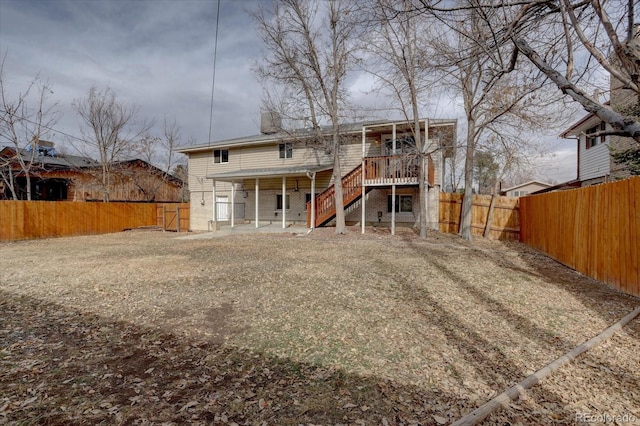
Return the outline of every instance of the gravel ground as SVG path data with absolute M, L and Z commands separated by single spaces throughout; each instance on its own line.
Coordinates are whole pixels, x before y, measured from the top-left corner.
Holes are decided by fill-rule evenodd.
M 460 417 L 598 333 L 640 305 L 640 301 L 583 276 L 518 243 L 489 241 L 464 242 L 454 235 L 430 234 L 427 241 L 418 240 L 412 230 L 401 229 L 395 237 L 384 229 L 371 229 L 363 236 L 354 228 L 346 235 L 335 235 L 332 229 L 320 229 L 308 235 L 276 234 L 233 235 L 218 239 L 176 240 L 176 234 L 153 231 L 133 231 L 115 234 L 0 244 L 0 424 L 213 424 L 446 424 Z M 591 419 L 640 425 L 640 321 L 638 317 L 615 336 L 555 373 L 521 398 L 488 418 L 486 424 L 587 424 Z

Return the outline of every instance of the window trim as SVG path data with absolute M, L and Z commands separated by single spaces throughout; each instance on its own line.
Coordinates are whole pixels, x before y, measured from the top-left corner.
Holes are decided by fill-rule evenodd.
M 225 164 L 229 163 L 229 150 L 227 149 L 214 149 L 213 156 L 213 160 L 214 164 Z M 225 155 L 226 157 L 226 161 L 224 161 L 225 159 Z M 226 155 L 223 154 L 226 153 Z
M 279 194 L 274 194 L 276 195 L 275 206 L 275 210 L 278 211 L 282 211 L 282 193 L 277 193 Z M 286 201 L 286 209 L 287 211 L 291 209 L 291 203 L 290 194 L 286 194 L 285 203 Z
M 291 142 L 285 142 L 283 143 L 279 143 L 279 159 L 289 159 L 293 158 L 293 143 Z

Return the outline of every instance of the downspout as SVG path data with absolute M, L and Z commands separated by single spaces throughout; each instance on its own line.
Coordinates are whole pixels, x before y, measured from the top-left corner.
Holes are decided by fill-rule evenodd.
M 306 172 L 307 177 L 311 180 L 311 230 L 315 230 L 315 209 L 316 205 L 315 186 L 315 182 L 316 172 Z

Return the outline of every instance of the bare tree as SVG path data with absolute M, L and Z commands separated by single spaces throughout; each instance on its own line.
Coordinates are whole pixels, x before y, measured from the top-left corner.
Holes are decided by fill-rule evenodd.
M 618 81 L 622 88 L 634 94 L 637 103 L 640 98 L 640 42 L 638 30 L 636 3 L 632 0 L 604 2 L 597 0 L 583 1 L 558 0 L 549 4 L 537 3 L 521 6 L 517 15 L 518 19 L 503 28 L 514 46 L 556 84 L 558 88 L 585 109 L 611 125 L 613 129 L 601 133 L 632 137 L 640 145 L 640 123 L 637 118 L 621 110 L 605 105 L 595 96 L 590 95 L 596 82 L 593 76 L 595 70 L 599 68 L 606 70 L 614 80 Z M 552 30 L 533 38 L 527 32 L 534 25 Z M 552 43 L 557 54 L 549 55 L 546 50 Z M 579 57 L 588 57 L 588 62 L 580 62 Z M 609 87 L 599 87 L 604 91 Z
M 609 83 L 602 80 L 599 71 L 604 70 L 618 83 L 621 89 L 633 95 L 637 104 L 640 97 L 640 40 L 638 36 L 637 5 L 634 0 L 614 0 L 605 2 L 600 0 L 560 0 L 552 1 L 538 0 L 525 2 L 501 0 L 493 2 L 443 3 L 426 0 L 413 0 L 416 11 L 440 17 L 443 24 L 455 29 L 457 24 L 454 17 L 462 11 L 474 10 L 489 28 L 491 36 L 483 41 L 484 50 L 507 49 L 512 53 L 501 58 L 523 56 L 549 78 L 561 93 L 611 125 L 612 129 L 599 132 L 596 136 L 607 134 L 631 137 L 640 145 L 640 122 L 638 118 L 614 106 L 610 106 L 591 93 L 606 93 L 609 89 Z M 514 69 L 507 61 L 494 61 L 496 71 L 500 73 L 509 72 Z M 465 36 L 473 39 L 472 33 Z
M 465 146 L 465 183 L 460 234 L 464 239 L 471 239 L 471 220 L 472 188 L 474 180 L 473 160 L 478 145 L 484 141 L 501 140 L 500 135 L 509 132 L 513 133 L 532 132 L 550 124 L 551 112 L 548 108 L 556 99 L 548 94 L 539 92 L 546 86 L 547 81 L 544 74 L 522 61 L 508 48 L 491 43 L 494 36 L 490 23 L 502 17 L 497 11 L 472 8 L 455 11 L 455 18 L 450 16 L 451 22 L 456 22 L 455 30 L 445 28 L 443 34 L 434 40 L 434 46 L 441 60 L 437 66 L 444 72 L 443 81 L 462 97 L 467 124 Z
M 148 131 L 134 144 L 133 149 L 137 156 L 147 164 L 146 169 L 146 173 L 142 173 L 139 170 L 129 175 L 134 184 L 144 195 L 146 200 L 150 201 L 154 201 L 160 190 L 170 180 L 174 179 L 172 172 L 178 164 L 175 151 L 180 143 L 180 129 L 175 120 L 169 120 L 165 117 L 163 124 L 161 137 L 154 136 Z
M 480 148 L 485 155 L 489 155 L 491 159 L 489 166 L 491 170 L 492 181 L 489 186 L 489 193 L 492 195 L 489 207 L 483 237 L 487 238 L 490 234 L 496 199 L 499 194 L 501 183 L 509 176 L 525 173 L 530 173 L 536 159 L 544 154 L 544 150 L 537 144 L 531 142 L 531 139 L 526 136 L 522 137 L 522 132 L 516 133 L 510 133 L 506 130 L 498 134 L 492 133 L 487 144 L 481 144 Z
M 465 145 L 459 140 L 455 140 L 450 148 L 450 154 L 446 160 L 445 158 L 445 191 L 450 192 L 457 193 L 461 186 L 464 176 L 463 169 L 464 171 L 464 150 L 460 149 Z
M 411 129 L 415 144 L 415 151 L 410 154 L 416 157 L 419 165 L 420 234 L 420 238 L 427 238 L 427 217 L 428 213 L 426 183 L 428 172 L 428 157 L 433 151 L 429 151 L 429 141 L 422 138 L 420 127 L 420 114 L 421 98 L 426 95 L 431 68 L 426 66 L 424 59 L 429 53 L 426 43 L 428 32 L 428 22 L 420 16 L 411 13 L 413 6 L 409 0 L 370 0 L 368 10 L 372 11 L 369 35 L 365 43 L 365 50 L 376 58 L 368 71 L 374 74 L 384 87 L 392 92 L 399 108 L 407 121 L 412 121 Z
M 354 10 L 352 2 L 339 0 L 329 2 L 297 0 L 276 0 L 270 10 L 261 7 L 254 15 L 266 49 L 262 65 L 258 67 L 258 74 L 267 81 L 285 90 L 291 97 L 287 105 L 291 108 L 283 114 L 291 117 L 291 109 L 295 109 L 295 118 L 306 122 L 311 129 L 319 146 L 333 157 L 333 181 L 335 189 L 336 233 L 345 233 L 345 222 L 340 155 L 340 149 L 342 142 L 340 124 L 345 112 L 345 82 L 348 72 L 354 61 L 354 35 L 355 27 L 348 19 Z M 330 136 L 325 138 L 320 127 L 325 121 L 331 127 Z
M 52 92 L 48 83 L 41 80 L 38 75 L 28 84 L 24 92 L 20 92 L 13 99 L 7 90 L 7 84 L 4 74 L 5 55 L 0 63 L 0 143 L 8 147 L 0 158 L 0 181 L 10 193 L 12 198 L 16 200 L 21 198 L 17 178 L 25 178 L 25 195 L 27 200 L 32 200 L 32 175 L 37 172 L 40 157 L 43 153 L 40 146 L 40 141 L 58 121 L 61 116 L 55 111 L 56 103 L 49 105 L 47 101 Z
M 135 142 L 150 129 L 150 123 L 134 123 L 138 113 L 138 107 L 125 105 L 116 99 L 116 94 L 109 88 L 99 89 L 93 85 L 89 90 L 86 98 L 75 100 L 73 104 L 81 120 L 81 132 L 86 145 L 79 150 L 86 155 L 92 155 L 86 148 L 97 152 L 100 165 L 100 173 L 97 177 L 103 194 L 103 201 L 109 201 L 109 190 L 114 167 L 117 161 L 124 159 L 132 154 Z

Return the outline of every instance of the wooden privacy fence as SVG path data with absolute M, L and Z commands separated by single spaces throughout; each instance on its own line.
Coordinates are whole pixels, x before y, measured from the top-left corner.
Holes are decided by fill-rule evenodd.
M 489 236 L 494 239 L 511 240 L 518 240 L 520 233 L 520 224 L 519 205 L 517 197 L 506 197 L 498 196 L 495 201 L 494 210 Z M 440 193 L 439 224 L 440 233 L 458 233 L 460 223 L 463 194 L 453 193 Z M 482 236 L 485 230 L 491 199 L 491 195 L 474 195 L 472 205 L 472 218 L 471 229 L 473 235 Z
M 41 238 L 97 234 L 117 232 L 127 229 L 149 226 L 159 226 L 157 216 L 158 203 L 118 203 L 46 201 L 0 201 L 0 241 L 9 241 Z M 187 213 L 181 217 L 181 230 L 188 229 L 189 217 Z M 177 204 L 183 206 L 186 204 Z
M 586 275 L 614 286 L 632 295 L 640 296 L 640 177 L 634 177 L 626 180 L 571 190 L 523 197 L 520 201 L 521 221 L 521 242 L 543 252 L 560 262 Z

